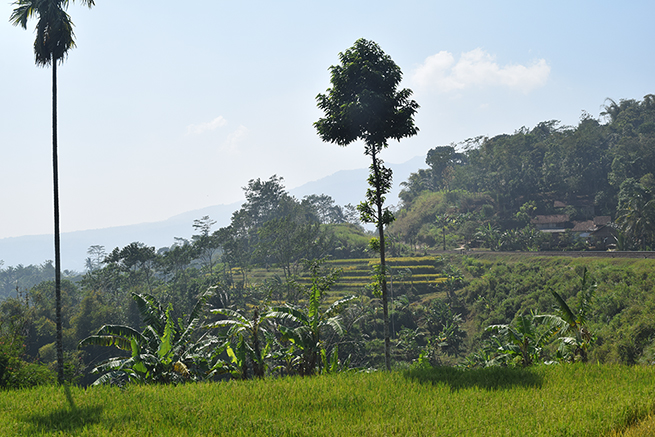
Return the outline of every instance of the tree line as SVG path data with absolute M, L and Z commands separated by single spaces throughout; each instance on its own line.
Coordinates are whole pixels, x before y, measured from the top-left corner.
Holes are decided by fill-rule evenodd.
M 505 240 L 506 250 L 548 249 L 550 240 L 535 232 L 529 221 L 538 215 L 564 214 L 572 221 L 592 220 L 596 216 L 610 216 L 619 250 L 652 248 L 655 244 L 655 117 L 655 95 L 648 94 L 641 100 L 623 99 L 617 102 L 607 98 L 599 120 L 584 112 L 577 126 L 562 126 L 556 121 L 543 122 L 531 129 L 523 127 L 512 134 L 473 138 L 457 144 L 436 147 L 427 152 L 426 163 L 429 168 L 417 170 L 402 184 L 400 212 L 390 230 L 407 243 L 415 245 L 439 246 L 443 238 L 449 238 L 448 247 L 469 246 L 473 240 L 500 251 L 501 238 Z M 586 249 L 585 243 L 568 234 L 554 248 Z

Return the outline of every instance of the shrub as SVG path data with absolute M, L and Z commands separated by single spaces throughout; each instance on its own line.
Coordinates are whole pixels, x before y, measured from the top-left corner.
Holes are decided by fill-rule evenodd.
M 52 384 L 56 380 L 54 372 L 44 365 L 36 363 L 29 363 L 24 361 L 20 358 L 24 351 L 24 345 L 13 342 L 8 342 L 4 338 L 0 340 L 0 388 L 5 389 L 14 389 L 32 387 L 40 385 Z

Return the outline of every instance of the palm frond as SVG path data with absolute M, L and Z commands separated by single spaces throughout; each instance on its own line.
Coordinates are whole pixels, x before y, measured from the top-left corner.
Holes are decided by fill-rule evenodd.
M 562 315 L 562 319 L 566 321 L 571 327 L 575 327 L 576 323 L 576 317 L 570 308 L 566 303 L 562 297 L 555 291 L 551 290 L 552 295 L 554 296 L 559 306 L 560 311 Z
M 97 333 L 84 339 L 79 342 L 78 347 L 79 348 L 87 346 L 110 346 L 114 345 L 120 349 L 125 350 L 130 350 L 131 348 L 130 343 L 133 338 L 140 342 L 144 342 L 142 335 L 135 330 L 133 328 L 121 325 L 104 325 Z
M 187 327 L 192 326 L 196 327 L 198 323 L 197 321 L 201 318 L 204 311 L 206 307 L 208 299 L 210 299 L 215 293 L 215 287 L 210 287 L 200 296 L 194 307 L 189 315 L 187 322 Z
M 248 324 L 248 320 L 238 311 L 226 308 L 221 308 L 219 309 L 212 309 L 209 311 L 213 314 L 221 315 L 237 320 L 241 323 Z
M 164 333 L 160 340 L 159 346 L 157 350 L 157 356 L 167 364 L 171 358 L 167 356 L 172 349 L 173 349 L 175 332 L 174 327 L 174 323 L 170 313 L 172 306 L 166 311 L 166 317 L 167 321 L 164 329 Z
M 500 334 L 504 333 L 508 328 L 509 325 L 505 324 L 497 324 L 495 325 L 490 325 L 485 328 L 486 333 L 487 332 L 491 332 L 495 333 Z
M 318 286 L 315 285 L 311 287 L 311 291 L 308 309 L 308 318 L 311 319 L 318 313 L 319 309 L 321 294 L 320 290 Z
M 562 317 L 555 315 L 546 314 L 544 315 L 536 315 L 534 319 L 538 319 L 542 320 L 542 324 L 546 327 L 544 334 L 550 336 L 555 335 L 559 333 L 567 333 L 570 329 L 570 325 Z
M 96 386 L 104 384 L 114 384 L 122 379 L 127 376 L 125 372 L 121 371 L 111 371 L 101 376 L 92 383 L 92 386 Z
M 309 323 L 307 315 L 299 309 L 288 306 L 281 307 L 273 307 L 269 313 L 271 318 L 276 318 L 289 321 L 296 323 L 305 324 Z
M 342 336 L 344 332 L 343 325 L 341 322 L 341 318 L 339 316 L 336 316 L 329 318 L 324 322 L 329 326 L 340 336 Z
M 324 313 L 326 317 L 330 317 L 334 314 L 341 311 L 343 306 L 347 303 L 357 298 L 355 297 L 357 296 L 349 296 L 344 298 L 343 298 L 336 301 L 332 304 L 330 306 Z
M 114 345 L 120 349 L 125 350 L 131 350 L 131 341 L 123 337 L 110 335 L 94 335 L 86 338 L 80 341 L 78 345 L 78 348 L 89 346 L 104 346 L 106 347 Z
M 224 319 L 226 320 L 221 320 L 209 323 L 205 325 L 205 328 L 211 329 L 212 328 L 227 327 L 231 328 L 234 326 L 245 326 L 238 320 Z
M 10 17 L 10 21 L 13 25 L 22 27 L 22 28 L 26 29 L 28 20 L 33 16 L 38 14 L 36 8 L 37 1 L 33 0 L 19 0 L 13 3 L 16 7 L 12 12 Z
M 134 338 L 143 339 L 142 334 L 137 331 L 129 326 L 121 325 L 103 325 L 98 331 L 96 335 L 110 335 L 121 336 L 127 338 Z
M 145 324 L 151 326 L 158 335 L 162 337 L 166 322 L 166 316 L 164 310 L 156 299 L 152 296 L 148 294 L 131 293 L 133 298 L 137 304 L 138 309 Z

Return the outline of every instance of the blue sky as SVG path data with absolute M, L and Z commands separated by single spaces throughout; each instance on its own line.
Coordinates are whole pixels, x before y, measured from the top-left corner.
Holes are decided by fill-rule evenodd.
M 575 126 L 583 110 L 598 118 L 604 99 L 640 98 L 655 91 L 653 81 L 655 28 L 651 22 L 655 3 L 644 1 L 417 1 L 244 1 L 200 0 L 192 3 L 164 0 L 99 0 L 91 11 L 77 3 L 69 6 L 79 47 L 72 50 L 59 72 L 59 131 L 62 228 L 64 232 L 163 220 L 182 212 L 242 200 L 242 188 L 251 179 L 282 175 L 289 189 L 341 170 L 368 167 L 361 143 L 344 148 L 321 142 L 311 124 L 321 116 L 314 98 L 329 87 L 328 66 L 338 63 L 338 55 L 361 37 L 376 41 L 404 71 L 403 87 L 411 88 L 420 107 L 415 121 L 421 132 L 415 137 L 390 144 L 382 158 L 391 163 L 402 163 L 435 147 L 481 135 L 492 136 L 553 119 Z M 4 1 L 0 6 L 0 85 L 0 238 L 51 232 L 50 70 L 36 67 L 33 61 L 34 20 L 26 31 L 8 24 L 12 4 Z

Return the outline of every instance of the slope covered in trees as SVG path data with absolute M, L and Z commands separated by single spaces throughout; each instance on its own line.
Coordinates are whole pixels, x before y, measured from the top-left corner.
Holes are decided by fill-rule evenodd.
M 598 216 L 609 216 L 615 222 L 622 248 L 644 248 L 653 246 L 655 202 L 651 202 L 655 188 L 655 95 L 647 95 L 641 100 L 607 100 L 600 121 L 584 113 L 576 127 L 560 126 L 557 121 L 543 122 L 531 129 L 523 127 L 512 134 L 474 138 L 455 145 L 436 147 L 428 152 L 426 163 L 429 167 L 412 174 L 403 184 L 401 210 L 390 230 L 407 242 L 433 246 L 444 233 L 459 245 L 471 243 L 471 230 L 482 231 L 485 226 L 500 231 L 524 229 L 537 215 L 565 214 L 570 221 L 592 220 Z M 445 225 L 437 223 L 436 215 L 449 223 Z M 516 248 L 527 249 L 531 246 L 518 244 Z M 536 240 L 532 246 L 538 247 L 543 243 Z

